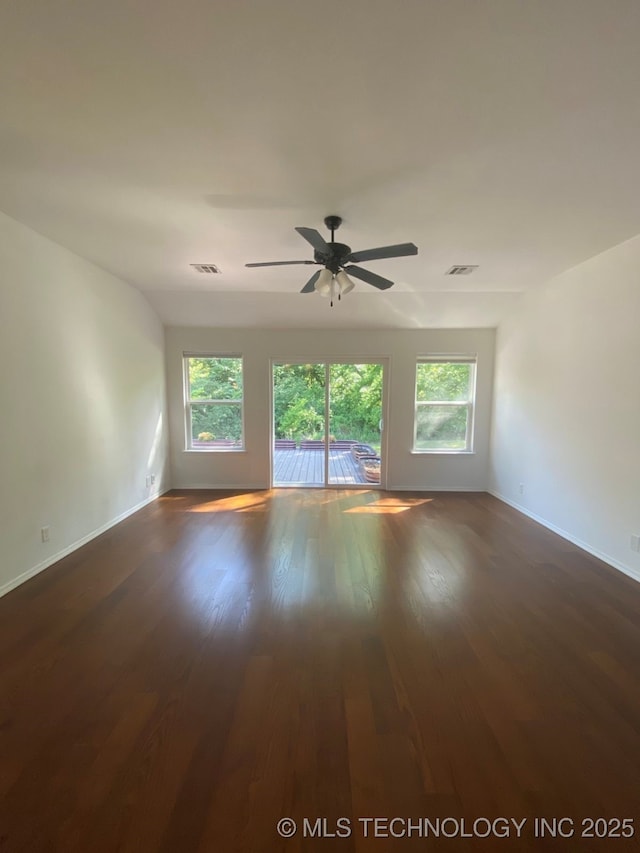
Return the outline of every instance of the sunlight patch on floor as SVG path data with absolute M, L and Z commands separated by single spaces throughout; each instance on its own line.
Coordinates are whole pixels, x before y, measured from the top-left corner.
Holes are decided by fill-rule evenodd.
M 225 498 L 220 498 L 204 503 L 189 507 L 187 511 L 191 513 L 211 513 L 235 511 L 237 512 L 256 511 L 264 511 L 266 508 L 266 502 L 263 494 L 257 495 L 252 493 L 232 496 Z
M 393 514 L 400 513 L 424 504 L 431 502 L 432 498 L 420 499 L 383 498 L 375 502 L 365 505 L 352 507 L 343 511 L 346 513 L 371 514 Z

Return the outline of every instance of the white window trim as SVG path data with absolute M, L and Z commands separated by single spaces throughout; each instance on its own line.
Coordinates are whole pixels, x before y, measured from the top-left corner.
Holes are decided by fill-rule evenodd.
M 435 355 L 417 356 L 414 383 L 413 443 L 411 453 L 417 455 L 474 455 L 476 382 L 477 378 L 477 354 Z M 463 406 L 467 408 L 468 414 L 464 448 L 449 448 L 425 449 L 416 447 L 417 433 L 417 416 L 419 407 L 438 406 L 446 406 Z M 465 401 L 437 401 L 433 400 L 425 401 L 418 401 L 417 396 L 418 365 L 426 363 L 462 363 L 471 365 L 470 398 Z
M 192 453 L 246 453 L 245 442 L 244 399 L 244 361 L 242 353 L 183 352 L 183 394 L 184 404 L 185 446 L 183 452 Z M 240 359 L 242 366 L 242 398 L 238 400 L 204 399 L 191 400 L 190 395 L 189 362 L 190 358 L 199 358 Z M 192 446 L 192 405 L 240 405 L 241 417 L 241 444 L 237 446 L 225 447 L 214 447 L 204 448 Z

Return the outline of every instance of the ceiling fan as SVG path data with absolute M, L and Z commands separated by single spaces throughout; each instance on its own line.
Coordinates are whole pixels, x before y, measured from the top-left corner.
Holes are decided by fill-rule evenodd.
M 349 246 L 334 241 L 334 234 L 342 222 L 341 217 L 334 215 L 325 217 L 324 222 L 331 233 L 331 239 L 328 243 L 316 229 L 296 226 L 295 230 L 310 243 L 314 250 L 314 260 L 280 261 L 246 264 L 247 267 L 258 267 L 303 264 L 316 264 L 325 268 L 314 273 L 300 293 L 318 292 L 321 296 L 330 296 L 332 305 L 336 293 L 339 299 L 355 287 L 348 274 L 382 291 L 393 286 L 394 282 L 368 270 L 352 264 L 353 263 L 413 255 L 418 254 L 418 248 L 412 243 L 406 243 L 353 252 Z

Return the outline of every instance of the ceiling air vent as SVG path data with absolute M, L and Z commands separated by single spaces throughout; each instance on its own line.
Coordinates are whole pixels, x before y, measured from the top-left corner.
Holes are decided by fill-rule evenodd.
M 453 265 L 446 273 L 446 275 L 469 275 L 478 268 L 478 265 Z
M 217 274 L 221 273 L 221 269 L 214 264 L 191 264 L 190 266 L 195 270 L 200 273 L 207 274 Z

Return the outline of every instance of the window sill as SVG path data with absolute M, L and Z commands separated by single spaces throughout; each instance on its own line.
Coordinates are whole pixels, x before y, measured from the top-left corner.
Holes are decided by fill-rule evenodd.
M 449 456 L 453 455 L 460 456 L 467 456 L 476 455 L 476 452 L 471 450 L 452 450 L 436 449 L 434 450 L 412 450 L 409 452 L 413 455 L 442 455 Z
M 247 452 L 245 448 L 207 448 L 209 449 L 201 448 L 185 448 L 181 452 L 191 454 L 239 454 Z

